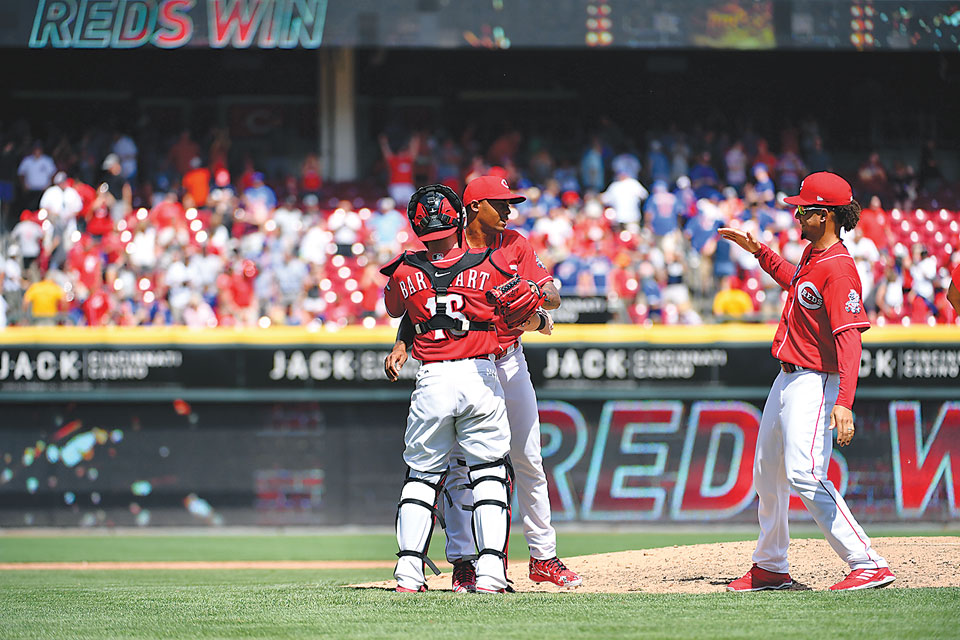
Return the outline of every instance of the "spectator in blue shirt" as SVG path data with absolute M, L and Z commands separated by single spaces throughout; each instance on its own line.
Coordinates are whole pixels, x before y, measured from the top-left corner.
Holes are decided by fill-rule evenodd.
M 646 201 L 643 208 L 646 222 L 658 238 L 662 237 L 678 229 L 678 197 L 668 190 L 665 181 L 654 182 L 652 195 Z
M 661 180 L 665 182 L 669 182 L 671 169 L 670 162 L 663 150 L 663 144 L 657 139 L 651 141 L 649 150 L 647 156 L 647 164 L 650 174 L 651 181 Z
M 273 189 L 264 183 L 264 175 L 260 172 L 254 172 L 251 176 L 251 186 L 244 191 L 244 197 L 249 206 L 260 205 L 268 209 L 272 209 L 276 207 L 277 203 L 277 198 Z
M 774 205 L 776 201 L 776 196 L 774 183 L 769 174 L 767 166 L 761 163 L 754 165 L 753 170 L 755 181 L 754 187 L 756 192 L 758 201 L 770 206 Z
M 598 193 L 604 189 L 606 183 L 605 179 L 604 156 L 602 144 L 598 137 L 594 137 L 591 142 L 590 146 L 584 153 L 581 159 L 580 168 L 580 172 L 581 184 L 585 190 L 591 190 Z
M 708 198 L 712 192 L 717 191 L 719 179 L 717 173 L 711 164 L 711 155 L 709 151 L 702 151 L 698 157 L 697 163 L 691 169 L 689 175 L 696 198 Z

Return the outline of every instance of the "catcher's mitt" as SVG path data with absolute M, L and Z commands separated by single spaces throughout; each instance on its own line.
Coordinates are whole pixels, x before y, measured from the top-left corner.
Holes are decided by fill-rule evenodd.
M 505 283 L 486 292 L 487 299 L 496 309 L 506 326 L 510 328 L 517 328 L 526 322 L 539 308 L 545 296 L 534 282 L 522 279 L 517 276 Z

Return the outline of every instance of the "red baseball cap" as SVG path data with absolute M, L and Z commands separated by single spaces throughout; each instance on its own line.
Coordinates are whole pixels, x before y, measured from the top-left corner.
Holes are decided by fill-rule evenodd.
M 475 201 L 488 200 L 503 200 L 513 204 L 525 201 L 525 197 L 511 191 L 506 179 L 498 176 L 487 175 L 476 178 L 469 183 L 464 192 L 463 202 L 466 206 Z
M 784 202 L 791 205 L 806 206 L 814 205 L 835 206 L 850 204 L 853 200 L 851 187 L 848 182 L 838 175 L 828 172 L 818 172 L 809 175 L 802 181 L 799 195 L 784 198 Z

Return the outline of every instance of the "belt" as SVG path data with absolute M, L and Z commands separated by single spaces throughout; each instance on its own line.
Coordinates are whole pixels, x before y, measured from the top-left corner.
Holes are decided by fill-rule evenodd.
M 792 373 L 800 371 L 817 371 L 812 369 L 805 367 L 798 366 L 787 362 L 779 361 L 781 369 L 784 373 Z
M 516 351 L 520 346 L 520 341 L 518 340 L 511 345 L 503 350 L 502 353 L 498 353 L 495 358 L 495 360 L 500 360 L 506 357 Z
M 455 359 L 440 360 L 428 361 L 422 361 L 421 364 L 424 365 L 442 362 L 457 362 L 467 360 L 484 360 L 491 361 L 495 360 L 494 354 L 483 354 L 479 355 L 463 358 Z

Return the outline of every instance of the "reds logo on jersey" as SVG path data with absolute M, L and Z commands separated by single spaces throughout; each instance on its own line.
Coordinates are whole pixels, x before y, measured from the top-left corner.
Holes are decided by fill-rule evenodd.
M 848 299 L 844 307 L 846 311 L 852 314 L 856 314 L 860 312 L 861 308 L 861 304 L 860 297 L 855 290 L 851 289 L 848 295 Z
M 823 297 L 812 282 L 807 281 L 800 284 L 797 290 L 797 299 L 800 304 L 807 309 L 814 310 L 821 308 L 823 305 Z

